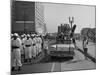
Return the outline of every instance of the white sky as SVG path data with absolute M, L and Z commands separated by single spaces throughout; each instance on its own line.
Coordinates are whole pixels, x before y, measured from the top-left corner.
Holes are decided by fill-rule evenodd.
M 74 22 L 77 26 L 75 32 L 78 33 L 79 33 L 82 28 L 89 27 L 94 28 L 95 26 L 95 6 L 91 6 L 79 5 L 65 4 L 50 3 L 47 3 L 43 2 L 44 8 L 44 13 L 45 21 L 47 28 L 48 32 L 57 32 L 58 28 L 58 26 L 62 23 L 69 23 L 68 17 L 70 16 L 70 17 L 74 16 Z M 31 1 L 35 2 L 32 0 L 16 0 L 19 1 Z
M 76 5 L 62 4 L 47 3 L 43 3 L 44 5 L 44 13 L 45 21 L 47 28 L 48 32 L 57 32 L 57 30 L 58 26 L 62 23 L 69 23 L 68 17 L 70 16 L 74 16 L 74 20 L 75 18 L 74 22 L 77 26 L 76 30 L 74 31 L 77 33 L 79 33 L 82 28 L 87 27 L 91 27 L 91 28 L 95 27 L 95 7 L 94 6 L 90 6 Z

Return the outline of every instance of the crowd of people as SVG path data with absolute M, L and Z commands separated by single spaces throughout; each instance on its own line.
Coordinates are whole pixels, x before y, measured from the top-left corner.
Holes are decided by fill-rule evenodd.
M 31 63 L 32 59 L 34 59 L 42 52 L 43 40 L 41 36 L 42 35 L 34 34 L 26 34 L 18 35 L 18 33 L 13 33 L 15 34 L 11 34 L 11 54 L 12 52 L 11 56 L 12 54 L 11 58 L 12 64 L 11 62 L 12 67 L 12 71 L 14 71 L 17 67 L 17 70 L 21 70 L 22 64 L 21 58 L 23 58 L 20 56 L 24 55 L 24 62 L 29 63 Z

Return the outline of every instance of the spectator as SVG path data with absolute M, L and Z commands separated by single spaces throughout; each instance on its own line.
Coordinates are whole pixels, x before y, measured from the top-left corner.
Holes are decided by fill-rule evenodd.
M 12 40 L 11 39 L 12 52 L 12 70 L 13 72 L 18 65 L 18 70 L 20 70 L 22 65 L 21 60 L 21 51 L 22 43 L 20 39 L 19 40 L 18 35 L 19 34 L 15 33 Z
M 85 59 L 87 59 L 87 54 L 88 50 L 87 45 L 88 45 L 88 41 L 86 37 L 84 37 L 83 40 L 83 48 L 85 56 Z

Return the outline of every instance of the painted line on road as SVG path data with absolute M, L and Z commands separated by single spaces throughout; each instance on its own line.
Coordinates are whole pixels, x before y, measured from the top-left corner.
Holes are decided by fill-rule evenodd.
M 53 72 L 54 71 L 55 63 L 53 63 L 51 68 L 51 72 Z

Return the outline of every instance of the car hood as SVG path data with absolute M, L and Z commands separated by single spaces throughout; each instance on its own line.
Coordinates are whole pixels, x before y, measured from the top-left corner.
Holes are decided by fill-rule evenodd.
M 52 50 L 62 51 L 66 51 L 70 49 L 68 48 L 74 48 L 74 44 L 53 44 L 55 45 L 51 45 Z

